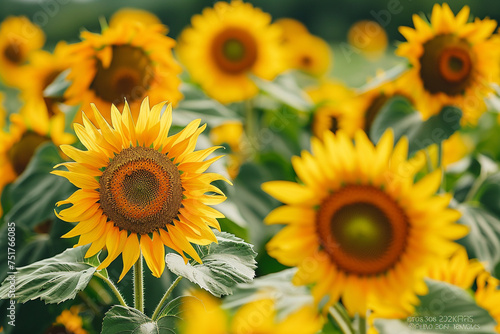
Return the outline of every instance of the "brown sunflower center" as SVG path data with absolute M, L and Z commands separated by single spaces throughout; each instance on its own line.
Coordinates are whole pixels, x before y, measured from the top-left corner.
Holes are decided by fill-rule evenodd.
M 433 94 L 441 92 L 450 95 L 455 95 L 462 94 L 469 85 L 472 78 L 472 74 L 474 59 L 470 44 L 466 41 L 454 35 L 448 34 L 446 35 L 440 35 L 435 37 L 424 44 L 424 52 L 420 59 L 421 67 L 420 73 L 425 89 Z
M 17 142 L 8 150 L 7 155 L 11 163 L 16 174 L 19 175 L 25 170 L 28 164 L 33 156 L 36 149 L 43 143 L 49 141 L 48 137 L 43 136 L 31 131 L 27 131 L 22 135 L 21 139 Z
M 336 133 L 336 132 L 339 128 L 339 122 L 337 117 L 333 116 L 329 116 L 328 120 L 329 122 L 329 127 L 328 127 L 331 132 Z
M 103 211 L 119 228 L 127 230 L 133 233 L 148 234 L 171 223 L 178 213 L 183 198 L 181 181 L 179 171 L 172 161 L 165 155 L 151 148 L 139 147 L 132 147 L 123 150 L 112 160 L 104 171 L 100 179 L 100 200 Z
M 112 48 L 112 59 L 109 67 L 104 68 L 100 60 L 97 61 L 97 69 L 96 74 L 90 88 L 95 92 L 97 96 L 108 102 L 116 104 L 122 104 L 125 98 L 130 102 L 142 99 L 152 82 L 153 76 L 150 59 L 142 49 L 128 45 L 114 45 Z
M 303 55 L 305 56 L 301 57 L 300 63 L 303 68 L 309 68 L 313 63 L 313 59 L 308 55 Z
M 384 192 L 372 186 L 349 185 L 329 196 L 321 205 L 316 218 L 317 230 L 322 246 L 331 259 L 339 268 L 347 273 L 359 275 L 375 275 L 384 273 L 396 264 L 405 250 L 409 224 L 407 216 L 398 204 Z
M 250 70 L 257 60 L 257 44 L 254 37 L 248 32 L 240 28 L 233 27 L 224 30 L 215 37 L 212 46 L 212 56 L 215 63 L 222 71 L 232 75 L 240 74 Z
M 4 55 L 7 60 L 14 64 L 18 64 L 22 62 L 23 58 L 20 45 L 16 42 L 15 41 L 10 43 L 5 47 L 4 51 Z

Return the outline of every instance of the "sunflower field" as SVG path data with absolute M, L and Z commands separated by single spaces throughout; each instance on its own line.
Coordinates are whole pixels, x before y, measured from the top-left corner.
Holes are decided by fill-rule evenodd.
M 309 334 L 500 333 L 500 35 L 497 23 L 500 13 L 497 2 L 384 0 L 343 2 L 314 0 L 143 1 L 53 0 L 29 1 L 0 0 L 0 333 L 41 334 L 175 334 Z

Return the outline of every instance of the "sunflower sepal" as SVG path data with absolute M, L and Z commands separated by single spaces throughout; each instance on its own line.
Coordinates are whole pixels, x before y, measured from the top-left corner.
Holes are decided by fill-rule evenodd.
M 115 305 L 106 313 L 103 321 L 101 334 L 113 334 L 119 332 L 131 332 L 138 331 L 145 334 L 150 334 L 169 332 L 174 328 L 177 317 L 173 316 L 165 316 L 155 321 L 138 310 L 134 308 L 120 305 Z
M 15 279 L 15 298 L 17 302 L 22 303 L 36 299 L 41 299 L 47 304 L 60 303 L 70 299 L 74 299 L 79 291 L 84 290 L 96 272 L 96 267 L 88 263 L 84 256 L 90 246 L 80 246 L 82 247 L 71 248 L 53 257 L 38 261 L 26 266 L 18 268 L 14 278 L 11 275 L 6 278 L 0 287 L 0 299 L 7 299 L 12 297 L 11 284 L 11 280 Z
M 234 286 L 239 283 L 248 283 L 252 281 L 255 275 L 256 263 L 255 258 L 257 254 L 253 249 L 253 246 L 229 233 L 215 231 L 214 233 L 218 242 L 204 246 L 197 246 L 197 254 L 203 263 L 186 263 L 180 255 L 172 253 L 167 254 L 165 258 L 166 264 L 169 270 L 175 274 L 186 278 L 217 297 L 232 294 Z

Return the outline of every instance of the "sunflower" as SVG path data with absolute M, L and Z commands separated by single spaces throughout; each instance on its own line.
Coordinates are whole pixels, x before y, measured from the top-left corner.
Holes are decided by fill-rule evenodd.
M 213 128 L 210 132 L 210 139 L 213 145 L 218 145 L 227 144 L 232 152 L 226 155 L 228 159 L 227 166 L 228 174 L 233 179 L 237 177 L 241 164 L 247 159 L 247 153 L 244 149 L 245 141 L 243 125 L 240 121 L 228 121 Z
M 401 308 L 401 313 L 410 312 L 418 301 L 416 293 L 423 294 L 426 290 L 422 270 L 431 266 L 441 258 L 450 256 L 459 246 L 452 241 L 467 234 L 467 227 L 454 223 L 460 216 L 458 211 L 447 208 L 451 195 L 435 195 L 441 180 L 441 171 L 435 171 L 414 184 L 415 173 L 421 168 L 415 159 L 407 162 L 408 142 L 404 136 L 393 149 L 393 134 L 391 130 L 387 130 L 375 147 L 364 132 L 360 130 L 355 135 L 355 145 L 343 131 L 335 133 L 325 132 L 323 142 L 316 138 L 312 139 L 312 154 L 303 151 L 302 157 L 293 157 L 292 165 L 303 184 L 285 181 L 273 181 L 262 184 L 263 190 L 286 205 L 273 210 L 264 220 L 269 224 L 283 223 L 287 225 L 266 245 L 269 254 L 285 265 L 299 267 L 293 282 L 298 285 L 313 284 L 312 295 L 318 303 L 324 298 L 326 308 L 341 299 L 351 316 L 357 313 L 364 317 L 372 305 L 382 305 L 387 308 Z M 418 160 L 424 160 L 423 154 L 418 154 Z
M 35 152 L 40 145 L 47 142 L 52 142 L 56 145 L 72 143 L 76 140 L 73 135 L 64 132 L 64 115 L 50 117 L 43 109 L 39 109 L 39 105 L 34 101 L 26 101 L 21 114 L 10 114 L 10 120 L 9 131 L 0 130 L 0 166 L 0 194 L 5 185 L 14 181 L 17 177 L 23 173 Z M 0 207 L 0 216 L 3 213 Z
M 82 328 L 83 324 L 82 318 L 79 315 L 79 307 L 73 306 L 69 310 L 65 310 L 59 315 L 51 328 L 44 332 L 44 334 L 87 334 L 88 332 Z
M 484 309 L 488 311 L 492 318 L 496 321 L 497 325 L 494 329 L 500 334 L 500 305 L 498 302 L 500 299 L 500 281 L 492 276 L 486 272 L 485 272 L 479 276 L 477 282 L 477 289 L 475 293 L 475 299 L 477 304 Z
M 122 115 L 113 104 L 111 108 L 112 127 L 107 123 L 96 107 L 91 105 L 100 132 L 84 113 L 82 125 L 74 123 L 76 134 L 88 151 L 82 151 L 68 145 L 62 145 L 61 150 L 75 162 L 63 163 L 57 166 L 65 166 L 69 171 L 56 170 L 51 173 L 65 177 L 80 189 L 64 201 L 59 201 L 56 205 L 73 204 L 57 213 L 58 218 L 70 222 L 79 222 L 77 226 L 62 237 L 68 238 L 80 235 L 78 245 L 92 244 L 84 257 L 90 257 L 96 254 L 106 245 L 109 256 L 100 264 L 99 269 L 105 268 L 122 252 L 123 270 L 120 276 L 120 281 L 142 253 L 154 276 L 160 277 L 164 270 L 165 246 L 177 251 L 187 261 L 184 252 L 200 263 L 201 259 L 190 243 L 206 245 L 217 241 L 210 227 L 221 229 L 216 218 L 224 217 L 221 213 L 206 205 L 222 203 L 226 198 L 220 190 L 210 183 L 216 180 L 228 180 L 215 173 L 202 173 L 221 156 L 204 161 L 217 147 L 194 152 L 197 139 L 206 126 L 199 127 L 200 120 L 195 120 L 179 133 L 167 136 L 172 120 L 171 103 L 160 118 L 160 114 L 167 102 L 157 104 L 150 111 L 148 98 L 144 98 L 137 122 L 133 121 L 131 109 L 126 101 Z
M 181 330 L 180 334 L 250 334 L 254 333 L 265 334 L 313 334 L 317 332 L 322 328 L 323 320 L 312 306 L 305 306 L 281 320 L 277 320 L 274 300 L 270 299 L 260 299 L 249 303 L 243 306 L 231 317 L 228 312 L 221 308 L 221 302 L 204 291 L 193 291 L 191 297 L 186 298 L 182 306 L 184 310 L 182 323 L 180 323 Z
M 320 77 L 328 73 L 331 67 L 332 53 L 328 44 L 322 39 L 311 34 L 299 34 L 282 45 L 284 46 L 285 58 L 289 68 L 297 69 L 314 76 Z
M 64 113 L 60 108 L 61 103 L 65 100 L 62 98 L 56 98 L 52 96 L 47 96 L 43 93 L 47 87 L 64 71 L 68 69 L 70 64 L 69 57 L 70 47 L 64 42 L 58 42 L 52 54 L 46 51 L 40 50 L 33 52 L 30 57 L 29 62 L 26 66 L 21 78 L 22 83 L 20 86 L 22 99 L 27 100 L 35 100 L 39 108 L 44 108 L 50 117 Z
M 175 44 L 174 40 L 164 35 L 168 31 L 164 25 L 151 25 L 147 26 L 136 22 L 124 23 L 105 29 L 101 34 L 96 34 L 85 31 L 81 35 L 83 42 L 72 45 L 71 56 L 71 71 L 68 76 L 72 83 L 65 93 L 68 104 L 81 104 L 91 121 L 96 122 L 89 106 L 92 101 L 101 110 L 109 124 L 111 120 L 110 112 L 112 103 L 120 107 L 126 99 L 134 112 L 138 112 L 141 100 L 147 95 L 156 104 L 166 99 L 175 105 L 183 96 L 179 91 L 180 80 L 177 76 L 182 70 L 173 58 L 171 50 Z M 76 119 L 80 123 L 80 114 Z M 132 115 L 137 121 L 137 114 Z
M 306 34 L 309 34 L 307 27 L 301 22 L 297 20 L 289 18 L 282 18 L 275 21 L 275 24 L 279 26 L 282 30 L 281 39 L 282 43 L 286 43 L 294 39 L 295 37 Z
M 388 38 L 384 29 L 376 21 L 362 20 L 352 25 L 349 29 L 347 38 L 350 45 L 361 52 L 364 56 L 370 60 L 376 60 L 383 56 L 387 48 L 388 42 Z
M 30 53 L 41 48 L 45 42 L 45 36 L 43 32 L 38 26 L 33 24 L 25 17 L 15 17 L 9 16 L 0 24 L 0 77 L 6 84 L 16 86 L 20 85 L 19 75 L 22 71 L 22 67 L 28 60 Z
M 4 96 L 0 91 L 0 131 L 3 131 L 6 124 L 6 120 L 7 114 L 3 104 L 4 102 Z
M 408 92 L 414 96 L 417 103 L 417 108 L 425 118 L 438 113 L 446 105 L 454 105 L 462 109 L 464 114 L 464 121 L 475 122 L 486 108 L 483 98 L 491 91 L 490 83 L 497 82 L 499 75 L 499 65 L 498 58 L 500 46 L 497 38 L 491 38 L 496 26 L 496 21 L 487 19 L 481 20 L 477 19 L 473 22 L 466 22 L 469 18 L 469 7 L 465 5 L 455 18 L 448 4 L 439 5 L 435 3 L 429 24 L 422 18 L 417 15 L 413 15 L 414 29 L 407 27 L 400 27 L 400 31 L 407 41 L 399 46 L 396 52 L 399 56 L 407 57 L 412 67 L 404 76 Z
M 192 27 L 187 28 L 181 33 L 178 46 L 176 50 L 180 60 L 184 64 L 192 79 L 199 84 L 208 95 L 223 103 L 228 103 L 245 100 L 257 94 L 258 88 L 250 78 L 250 74 L 265 79 L 271 80 L 283 69 L 281 63 L 280 30 L 278 26 L 270 24 L 271 16 L 254 7 L 250 4 L 235 0 L 230 3 L 218 2 L 211 8 L 204 9 L 202 15 L 194 15 L 191 21 Z
M 133 8 L 122 8 L 113 14 L 109 22 L 110 27 L 120 26 L 122 24 L 130 22 L 138 22 L 141 24 L 149 26 L 161 24 L 161 22 L 157 16 L 150 12 L 145 10 Z
M 311 99 L 317 106 L 313 114 L 312 127 L 312 131 L 315 136 L 321 138 L 326 130 L 330 130 L 334 133 L 341 129 L 352 137 L 357 129 L 361 128 L 364 120 L 355 111 L 349 102 L 354 96 L 354 91 L 343 84 L 339 82 L 329 81 L 324 81 L 319 86 L 310 88 L 306 90 Z
M 443 168 L 447 168 L 451 165 L 461 160 L 469 154 L 474 150 L 474 144 L 471 138 L 467 135 L 459 132 L 456 132 L 447 139 L 442 141 L 442 156 L 441 163 Z M 438 162 L 438 156 L 439 152 L 438 148 L 436 144 L 435 144 L 428 147 L 428 151 L 430 159 L 432 166 L 437 166 Z

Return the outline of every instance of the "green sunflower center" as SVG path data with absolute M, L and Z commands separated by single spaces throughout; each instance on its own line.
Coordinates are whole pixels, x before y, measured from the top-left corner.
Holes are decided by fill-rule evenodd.
M 20 45 L 16 42 L 12 42 L 7 45 L 4 50 L 4 56 L 7 60 L 16 65 L 22 62 L 23 58 Z
M 122 151 L 112 159 L 100 178 L 100 200 L 103 211 L 117 226 L 133 233 L 148 234 L 171 223 L 178 213 L 183 197 L 183 192 L 179 170 L 167 156 L 151 148 L 139 147 L 130 147 Z
M 34 154 L 37 148 L 43 143 L 49 141 L 48 137 L 43 136 L 31 131 L 27 131 L 22 135 L 21 139 L 17 142 L 8 150 L 7 155 L 11 163 L 16 174 L 19 175 L 25 170 L 27 166 Z
M 212 42 L 212 46 L 211 50 L 213 60 L 218 69 L 227 74 L 232 75 L 242 74 L 250 70 L 257 60 L 257 53 L 258 49 L 256 40 L 249 32 L 243 29 L 235 27 L 230 27 L 222 31 L 216 36 Z
M 386 272 L 398 262 L 406 247 L 409 226 L 409 222 L 405 213 L 396 201 L 380 189 L 371 186 L 349 185 L 332 194 L 321 205 L 316 216 L 317 230 L 323 249 L 337 266 L 345 272 L 360 275 L 376 275 Z
M 448 34 L 446 35 L 440 35 L 435 37 L 424 44 L 424 51 L 420 61 L 421 66 L 420 75 L 426 90 L 433 94 L 442 93 L 449 95 L 457 95 L 462 94 L 471 83 L 474 60 L 474 56 L 468 42 L 454 35 Z
M 97 61 L 97 70 L 93 81 L 90 87 L 94 91 L 96 95 L 104 100 L 114 104 L 122 104 L 125 98 L 130 102 L 142 99 L 151 85 L 154 75 L 151 60 L 142 49 L 129 45 L 114 45 L 112 48 L 112 59 L 110 65 L 104 68 L 100 60 Z

